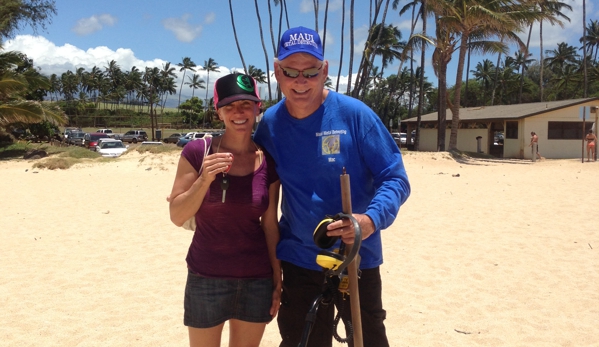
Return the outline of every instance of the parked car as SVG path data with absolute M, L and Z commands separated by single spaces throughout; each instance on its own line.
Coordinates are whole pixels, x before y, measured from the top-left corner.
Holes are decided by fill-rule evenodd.
M 70 132 L 68 137 L 65 138 L 67 143 L 71 145 L 82 146 L 83 138 L 84 140 L 85 133 L 81 131 L 73 131 L 71 132 Z
M 187 143 L 191 141 L 191 137 L 186 135 L 187 136 L 180 137 L 176 144 L 179 147 L 184 147 Z
M 405 146 L 407 143 L 407 134 L 405 133 L 399 133 L 395 132 L 397 133 L 391 133 L 393 138 L 398 146 L 398 147 Z
M 130 142 L 135 143 L 145 141 L 149 138 L 148 137 L 146 131 L 142 130 L 131 130 L 127 132 L 119 139 L 125 142 Z
M 100 146 L 102 143 L 110 141 L 120 141 L 110 137 L 105 137 L 107 138 L 102 138 L 98 139 L 97 145 L 95 146 Z
M 96 147 L 96 151 L 104 157 L 118 157 L 128 150 L 128 146 L 125 146 L 122 141 L 113 139 L 104 140 Z
M 172 134 L 168 137 L 164 138 L 163 141 L 165 143 L 171 143 L 176 144 L 183 135 L 184 137 L 184 134 L 180 133 L 176 133 Z
M 73 132 L 82 132 L 82 129 L 79 127 L 66 127 L 64 130 L 63 135 L 63 137 L 67 142 L 70 135 Z
M 190 132 L 185 136 L 180 138 L 178 142 L 177 141 L 177 146 L 182 147 L 184 147 L 188 142 L 192 141 L 197 140 L 206 136 L 207 137 L 212 137 L 212 133 L 194 132 Z
M 95 131 L 98 133 L 104 133 L 108 135 L 110 137 L 115 139 L 119 139 L 121 138 L 123 134 L 120 134 L 114 133 L 112 129 L 99 129 Z
M 97 146 L 99 138 L 109 138 L 108 134 L 100 133 L 86 133 L 83 138 L 82 145 L 83 146 L 88 149 L 95 151 Z

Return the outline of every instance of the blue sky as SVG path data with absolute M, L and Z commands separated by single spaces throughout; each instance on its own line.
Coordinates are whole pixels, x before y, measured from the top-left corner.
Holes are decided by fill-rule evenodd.
M 33 32 L 29 27 L 22 30 L 14 39 L 4 42 L 4 49 L 25 52 L 47 76 L 55 72 L 58 76 L 68 69 L 73 71 L 80 67 L 90 69 L 95 65 L 102 69 L 112 60 L 116 61 L 124 72 L 134 66 L 142 70 L 147 66 L 161 68 L 167 61 L 176 66 L 185 57 L 189 57 L 198 65 L 203 65 L 205 60 L 212 58 L 219 64 L 220 73 L 210 73 L 209 96 L 215 79 L 236 69 L 243 70 L 235 43 L 227 0 L 184 1 L 180 0 L 161 1 L 151 0 L 56 0 L 57 14 L 45 31 Z M 252 64 L 266 72 L 266 65 L 254 3 L 250 0 L 232 0 L 237 32 L 246 65 Z M 578 41 L 582 34 L 582 0 L 561 0 L 573 6 L 573 11 L 566 14 L 572 19 L 564 27 L 544 25 L 544 49 L 554 49 L 559 42 L 566 42 L 571 45 L 580 46 Z M 341 47 L 341 32 L 342 0 L 330 0 L 325 53 L 330 65 L 329 74 L 335 86 Z M 355 51 L 353 74 L 357 69 L 366 37 L 369 14 L 369 1 L 355 1 Z M 315 27 L 313 0 L 287 0 L 290 26 Z M 259 0 L 259 4 L 270 68 L 274 54 L 271 41 L 267 1 Z M 405 40 L 409 35 L 410 13 L 400 17 L 397 11 L 389 10 L 385 23 L 391 23 L 400 29 Z M 349 46 L 349 20 L 346 20 L 343 65 L 340 79 L 340 91 L 345 91 L 348 78 Z M 587 0 L 587 24 L 590 19 L 599 19 L 599 0 Z M 533 30 L 531 42 L 531 53 L 538 58 L 539 36 L 538 27 Z M 453 59 L 448 72 L 448 84 L 454 84 L 457 55 Z M 430 67 L 430 53 L 425 66 L 425 74 L 436 86 L 436 79 Z M 319 31 L 322 37 L 325 0 L 320 0 Z M 279 9 L 271 1 L 275 31 L 277 35 Z M 474 56 L 470 66 L 472 70 L 478 61 L 486 58 L 496 61 L 496 56 Z M 397 61 L 386 69 L 386 75 L 397 72 L 399 65 Z M 263 99 L 269 93 L 263 85 L 261 92 Z M 198 74 L 206 81 L 206 72 L 198 70 Z M 195 95 L 205 96 L 205 90 L 198 90 Z M 192 92 L 183 88 L 183 98 Z M 432 31 L 432 18 L 429 22 L 429 35 Z M 350 0 L 346 0 L 346 10 L 348 13 Z M 400 6 L 407 4 L 408 0 L 400 1 Z M 523 33 L 522 38 L 525 42 L 527 33 Z M 181 82 L 182 72 L 176 84 Z M 283 30 L 287 27 L 284 21 Z

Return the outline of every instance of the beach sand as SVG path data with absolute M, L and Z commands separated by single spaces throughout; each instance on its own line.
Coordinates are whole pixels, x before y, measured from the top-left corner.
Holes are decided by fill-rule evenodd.
M 383 299 L 387 315 L 386 325 L 391 346 L 599 346 L 599 230 L 596 198 L 599 194 L 599 163 L 582 163 L 578 160 L 510 161 L 474 160 L 456 161 L 446 153 L 406 153 L 404 159 L 413 190 L 392 226 L 384 231 Z M 183 326 L 183 293 L 186 274 L 185 256 L 193 233 L 171 224 L 165 199 L 172 186 L 179 154 L 145 155 L 130 153 L 110 163 L 81 164 L 67 170 L 32 170 L 32 161 L 18 160 L 0 161 L 0 182 L 2 221 L 0 244 L 0 346 L 188 346 L 187 328 Z M 276 322 L 268 324 L 261 346 L 278 346 L 279 337 Z M 222 347 L 229 341 L 225 330 Z

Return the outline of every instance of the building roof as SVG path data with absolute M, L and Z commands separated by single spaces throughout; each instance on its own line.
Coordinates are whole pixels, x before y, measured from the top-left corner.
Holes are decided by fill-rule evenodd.
M 464 108 L 460 108 L 460 121 L 479 121 L 483 120 L 487 121 L 525 118 L 567 107 L 573 106 L 595 100 L 599 100 L 599 96 L 594 98 L 576 99 L 556 101 L 521 104 L 505 105 Z M 421 122 L 437 121 L 438 113 L 434 112 L 421 116 Z M 417 121 L 417 116 L 401 121 L 411 123 Z M 447 109 L 447 118 L 450 122 L 452 115 L 451 110 Z

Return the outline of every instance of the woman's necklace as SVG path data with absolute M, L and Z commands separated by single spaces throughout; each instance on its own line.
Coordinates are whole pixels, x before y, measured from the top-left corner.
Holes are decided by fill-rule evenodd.
M 229 186 L 229 180 L 227 176 L 227 172 L 229 171 L 230 167 L 225 171 L 223 173 L 223 177 L 221 182 L 222 196 L 222 203 L 224 203 L 225 202 L 226 192 Z M 252 141 L 252 142 L 256 148 L 257 151 L 259 151 L 260 157 L 260 164 L 262 161 L 262 153 L 257 145 Z M 221 138 L 218 145 L 216 153 L 219 153 L 220 147 L 221 144 L 223 139 Z

